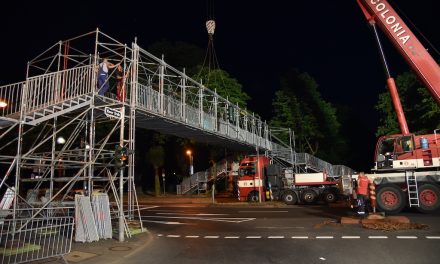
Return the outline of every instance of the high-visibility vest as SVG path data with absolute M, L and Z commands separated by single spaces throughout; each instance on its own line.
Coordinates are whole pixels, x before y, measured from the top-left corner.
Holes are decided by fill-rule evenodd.
M 364 195 L 368 195 L 368 190 L 369 182 L 367 177 L 365 176 L 360 176 L 359 175 L 358 180 L 357 194 Z

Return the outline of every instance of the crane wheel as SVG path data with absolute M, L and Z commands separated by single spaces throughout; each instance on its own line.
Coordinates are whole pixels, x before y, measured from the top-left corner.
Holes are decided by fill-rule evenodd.
M 404 208 L 406 204 L 403 193 L 399 186 L 392 184 L 386 184 L 382 185 L 379 185 L 377 189 L 377 206 L 379 210 L 384 212 L 388 214 L 396 214 L 400 212 Z
M 335 203 L 337 200 L 337 195 L 335 191 L 331 190 L 325 190 L 322 197 L 325 202 L 330 204 L 331 203 Z
M 292 191 L 287 191 L 283 194 L 282 198 L 285 203 L 289 205 L 293 205 L 297 203 L 298 201 L 298 199 L 296 193 Z
M 424 184 L 418 187 L 419 194 L 419 204 L 418 211 L 425 213 L 430 213 L 435 211 L 439 209 L 440 207 L 440 189 L 437 185 L 431 184 Z
M 260 201 L 259 200 L 259 192 L 257 191 L 253 191 L 249 193 L 247 199 L 248 202 L 252 202 L 252 203 Z
M 312 204 L 312 203 L 316 202 L 317 196 L 318 196 L 316 192 L 312 189 L 307 189 L 303 191 L 302 198 L 303 201 L 308 204 Z

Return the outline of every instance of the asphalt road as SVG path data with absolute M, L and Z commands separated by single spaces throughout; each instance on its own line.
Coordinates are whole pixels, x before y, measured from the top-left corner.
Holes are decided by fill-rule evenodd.
M 421 230 L 380 231 L 364 229 L 358 225 L 350 226 L 343 226 L 337 223 L 341 216 L 346 216 L 351 213 L 345 208 L 323 206 L 292 206 L 284 208 L 264 208 L 252 206 L 244 207 L 214 207 L 187 205 L 153 205 L 144 207 L 142 214 L 144 224 L 152 234 L 152 240 L 146 249 L 131 258 L 131 263 L 302 263 L 439 263 L 440 255 L 440 214 L 426 215 L 409 211 L 404 214 L 414 223 L 426 224 L 430 228 Z

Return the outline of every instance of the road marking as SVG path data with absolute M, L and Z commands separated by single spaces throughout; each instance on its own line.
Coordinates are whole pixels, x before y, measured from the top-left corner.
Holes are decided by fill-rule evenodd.
M 178 238 L 182 236 L 178 235 L 167 235 L 167 237 L 174 238 Z
M 386 236 L 368 236 L 369 239 L 388 239 L 388 237 Z
M 229 215 L 227 214 L 213 214 L 205 213 L 207 214 L 203 213 L 194 214 L 184 213 L 179 213 L 173 212 L 175 213 L 169 212 L 161 212 L 163 213 L 161 213 L 159 212 L 155 214 L 162 215 L 175 215 L 192 216 L 218 216 Z
M 440 236 L 426 236 L 427 239 L 440 239 Z
M 332 239 L 335 237 L 331 236 L 316 236 L 316 239 Z
M 238 211 L 238 213 L 288 213 L 288 211 Z
M 159 234 L 156 236 L 161 237 L 163 236 L 163 234 Z
M 158 206 L 150 206 L 146 207 L 142 207 L 137 210 L 149 210 L 150 209 L 160 207 Z M 127 210 L 124 210 L 124 212 L 127 212 Z
M 310 237 L 306 236 L 293 236 L 290 238 L 295 239 L 307 239 Z
M 268 239 L 284 239 L 284 236 L 268 236 Z
M 199 236 L 197 235 L 188 235 L 184 237 L 188 238 L 199 238 Z
M 163 224 L 172 225 L 195 225 L 192 223 L 186 223 L 170 221 L 162 221 L 146 220 L 142 220 L 143 222 L 147 222 Z
M 343 236 L 340 238 L 345 239 L 360 239 L 360 236 Z
M 415 236 L 395 236 L 399 239 L 416 239 L 419 237 Z
M 223 238 L 228 239 L 238 239 L 241 237 L 237 236 L 226 236 Z
M 257 239 L 261 238 L 261 236 L 246 236 L 247 239 Z
M 195 220 L 208 221 L 216 221 L 220 222 L 239 223 L 255 220 L 257 218 L 212 218 L 196 217 L 192 217 L 174 216 L 142 216 L 142 218 L 160 218 L 179 219 Z
M 212 239 L 216 239 L 220 237 L 218 236 L 204 236 L 204 238 Z

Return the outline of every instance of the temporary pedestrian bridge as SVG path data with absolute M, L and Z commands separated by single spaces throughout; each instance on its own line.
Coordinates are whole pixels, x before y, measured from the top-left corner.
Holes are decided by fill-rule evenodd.
M 222 97 L 199 81 L 186 75 L 185 70 L 179 71 L 140 47 L 135 40 L 129 47 L 98 30 L 57 43 L 28 63 L 26 79 L 22 82 L 1 86 L 0 132 L 1 192 L 7 187 L 15 186 L 16 198 L 13 205 L 14 214 L 18 205 L 22 203 L 32 207 L 23 191 L 30 188 L 35 192 L 45 187 L 48 191 L 47 198 L 40 207 L 54 206 L 54 202 L 67 201 L 74 189 L 82 189 L 86 195 L 97 189 L 111 191 L 122 209 L 122 198 L 127 199 L 128 211 L 123 218 L 132 218 L 136 202 L 136 194 L 134 186 L 135 155 L 129 155 L 128 166 L 122 170 L 115 170 L 113 164 L 115 145 L 122 145 L 131 150 L 135 149 L 136 127 L 150 129 L 164 133 L 246 151 L 259 151 L 299 169 L 325 170 L 335 176 L 348 172 L 348 167 L 334 166 L 306 153 L 296 153 L 290 143 L 283 143 L 277 139 L 278 129 L 273 129 L 256 115 Z M 98 96 L 97 77 L 97 65 L 106 56 L 112 63 L 121 65 L 124 72 L 123 86 L 124 90 L 123 99 L 111 93 Z M 112 88 L 117 84 L 115 67 L 109 70 L 109 83 Z M 65 138 L 65 142 L 58 139 Z

